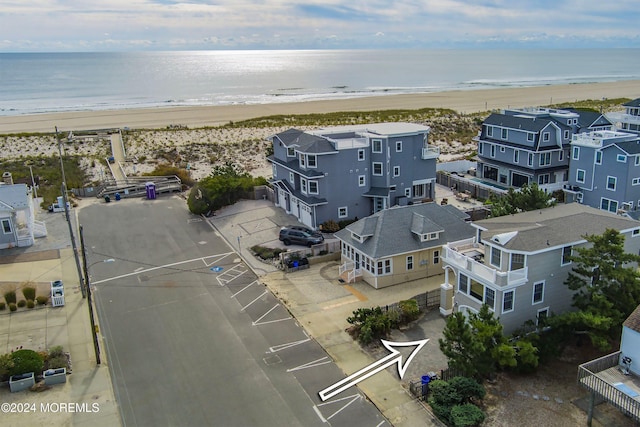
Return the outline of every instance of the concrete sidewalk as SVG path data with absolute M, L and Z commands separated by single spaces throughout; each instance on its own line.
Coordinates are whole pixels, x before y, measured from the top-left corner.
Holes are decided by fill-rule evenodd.
M 121 426 L 121 420 L 114 394 L 104 348 L 104 343 L 100 342 L 102 364 L 98 366 L 96 362 L 87 303 L 79 288 L 79 281 L 74 256 L 67 237 L 56 236 L 56 230 L 63 231 L 66 226 L 64 219 L 51 216 L 46 218 L 50 234 L 43 240 L 39 239 L 29 251 L 34 252 L 44 248 L 59 252 L 59 257 L 40 261 L 20 262 L 20 255 L 17 261 L 9 264 L 0 264 L 0 277 L 3 283 L 11 282 L 17 284 L 29 281 L 39 285 L 38 295 L 43 295 L 49 281 L 62 280 L 64 284 L 65 305 L 61 307 L 24 308 L 12 313 L 7 310 L 0 312 L 0 353 L 7 353 L 20 347 L 37 351 L 43 351 L 59 345 L 71 355 L 72 373 L 67 376 L 67 382 L 38 393 L 29 391 L 10 393 L 8 386 L 0 387 L 0 400 L 4 403 L 17 403 L 29 408 L 29 412 L 5 413 L 1 416 L 3 425 L 22 426 L 42 425 Z M 4 255 L 26 251 L 21 250 L 17 252 L 3 251 Z
M 209 221 L 241 255 L 245 261 L 277 297 L 285 304 L 311 337 L 321 344 L 345 374 L 350 374 L 376 361 L 371 355 L 362 350 L 359 344 L 352 339 L 345 330 L 349 325 L 346 320 L 357 308 L 383 306 L 438 288 L 444 279 L 440 276 L 411 282 L 398 286 L 377 290 L 363 282 L 347 285 L 338 281 L 338 262 L 330 262 L 311 266 L 307 269 L 291 273 L 284 273 L 271 265 L 265 264 L 252 255 L 248 249 L 253 245 L 278 246 L 278 232 L 281 226 L 296 223 L 296 218 L 274 207 L 270 201 L 242 201 L 219 211 Z M 415 400 L 401 382 L 394 366 L 362 382 L 358 386 L 393 425 L 410 427 L 440 425 L 421 403 Z M 405 380 L 410 378 L 446 367 L 446 360 L 437 347 L 437 342 L 446 321 L 438 315 L 429 317 L 429 324 L 423 335 L 431 340 L 412 362 Z

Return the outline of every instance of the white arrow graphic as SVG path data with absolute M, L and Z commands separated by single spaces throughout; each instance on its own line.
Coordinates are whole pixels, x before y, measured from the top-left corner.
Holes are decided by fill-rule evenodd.
M 429 340 L 429 339 L 407 342 L 393 342 L 381 340 L 382 344 L 391 352 L 390 354 L 324 389 L 318 393 L 320 398 L 323 402 L 379 372 L 397 363 L 399 376 L 402 379 L 410 363 L 414 357 L 419 351 Z M 401 353 L 395 348 L 400 347 L 416 347 L 403 363 L 403 358 Z

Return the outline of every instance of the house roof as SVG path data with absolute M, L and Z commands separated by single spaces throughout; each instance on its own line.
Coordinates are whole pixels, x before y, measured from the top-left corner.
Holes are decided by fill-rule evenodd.
M 623 326 L 633 330 L 637 332 L 640 332 L 640 305 L 638 305 L 634 311 L 630 314 L 628 318 L 624 321 Z
M 12 211 L 24 209 L 29 207 L 29 192 L 26 184 L 15 184 L 11 185 L 0 185 L 0 211 Z
M 297 151 L 313 154 L 326 153 L 331 153 L 337 151 L 331 142 L 321 136 L 313 135 L 297 129 L 293 128 L 274 135 L 286 146 L 289 147 L 295 147 Z
M 449 241 L 455 241 L 473 237 L 476 230 L 465 220 L 469 218 L 467 214 L 450 205 L 441 206 L 435 203 L 424 203 L 413 205 L 395 207 L 383 210 L 353 223 L 334 234 L 337 238 L 348 243 L 367 256 L 375 259 L 392 256 L 398 254 L 413 252 L 429 248 L 442 246 Z M 440 231 L 438 239 L 421 242 L 418 234 Z M 352 238 L 352 233 L 362 237 L 368 237 L 362 243 Z
M 617 146 L 626 153 L 630 155 L 640 154 L 640 139 L 638 139 L 634 141 L 625 141 L 612 144 Z
M 623 106 L 628 107 L 640 107 L 640 98 L 637 98 L 624 104 L 623 105 Z
M 555 121 L 544 118 L 538 118 L 522 115 L 508 115 L 497 113 L 493 113 L 483 121 L 486 124 L 508 128 L 532 132 L 539 132 L 552 123 L 557 124 Z
M 562 204 L 549 208 L 493 218 L 478 221 L 473 224 L 482 229 L 482 240 L 514 251 L 527 252 L 535 252 L 549 248 L 568 245 L 584 240 L 584 234 L 602 234 L 606 229 L 627 230 L 640 227 L 640 223 L 625 217 L 577 203 Z M 503 238 L 507 233 L 517 232 L 508 239 Z
M 587 129 L 593 126 L 611 126 L 612 124 L 602 113 L 591 111 L 580 110 L 572 108 L 568 108 L 567 110 L 579 114 L 578 123 L 579 128 L 583 129 Z
M 429 126 L 405 122 L 389 122 L 385 123 L 380 123 L 338 126 L 323 128 L 316 133 L 330 135 L 331 133 L 342 132 L 354 132 L 372 137 L 379 136 L 390 136 L 407 135 L 421 133 L 427 133 L 431 130 Z

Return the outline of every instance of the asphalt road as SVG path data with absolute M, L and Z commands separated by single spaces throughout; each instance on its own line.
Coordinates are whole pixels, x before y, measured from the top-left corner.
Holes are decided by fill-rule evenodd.
M 370 426 L 389 425 L 377 410 L 355 387 L 326 402 L 320 402 L 317 392 L 345 377 L 319 345 L 308 337 L 283 305 L 275 298 L 208 223 L 188 212 L 184 200 L 174 196 L 150 201 L 137 199 L 95 204 L 80 211 L 97 309 L 116 396 L 125 426 L 161 425 L 270 426 Z

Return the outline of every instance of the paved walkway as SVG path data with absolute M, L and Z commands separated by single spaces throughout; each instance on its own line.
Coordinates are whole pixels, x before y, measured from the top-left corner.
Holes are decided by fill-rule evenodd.
M 276 208 L 268 201 L 243 201 L 219 211 L 209 220 L 234 248 L 240 247 L 241 255 L 273 293 L 282 300 L 311 337 L 318 341 L 346 374 L 353 373 L 383 357 L 384 349 L 377 352 L 375 357 L 364 351 L 345 331 L 349 325 L 346 320 L 358 308 L 389 305 L 439 287 L 443 280 L 442 276 L 410 282 L 402 285 L 376 290 L 364 282 L 349 285 L 341 284 L 338 279 L 339 262 L 335 261 L 310 266 L 307 270 L 285 273 L 268 264 L 264 264 L 251 254 L 248 248 L 256 244 L 275 246 L 279 245 L 278 232 L 281 226 L 297 223 L 295 218 Z M 394 426 L 427 426 L 436 425 L 430 413 L 408 393 L 406 384 L 431 371 L 436 371 L 446 367 L 446 358 L 439 352 L 438 343 L 445 321 L 437 311 L 428 314 L 408 332 L 395 331 L 390 339 L 400 341 L 428 338 L 431 340 L 411 363 L 404 380 L 400 382 L 395 365 L 359 384 L 360 388 Z
M 82 297 L 74 256 L 69 241 L 67 224 L 62 214 L 45 214 L 39 218 L 46 221 L 49 233 L 47 237 L 37 240 L 35 245 L 30 248 L 20 248 L 0 251 L 0 256 L 19 252 L 16 262 L 0 265 L 0 277 L 3 284 L 20 284 L 28 281 L 41 284 L 40 289 L 45 289 L 48 282 L 55 280 L 63 280 L 65 292 L 65 305 L 61 307 L 50 307 L 29 309 L 23 308 L 11 314 L 8 310 L 0 312 L 0 353 L 6 353 L 21 347 L 38 351 L 46 350 L 59 345 L 71 355 L 72 373 L 67 376 L 67 382 L 39 393 L 28 391 L 10 393 L 8 386 L 0 388 L 0 402 L 5 403 L 18 403 L 29 409 L 29 413 L 2 413 L 2 425 L 18 426 L 49 425 L 100 426 L 120 426 L 121 422 L 117 404 L 114 397 L 106 354 L 102 350 L 102 364 L 97 367 L 88 312 L 87 300 Z M 58 251 L 59 256 L 37 261 L 31 260 L 38 250 L 44 250 L 48 253 Z M 20 262 L 21 255 L 27 262 Z

